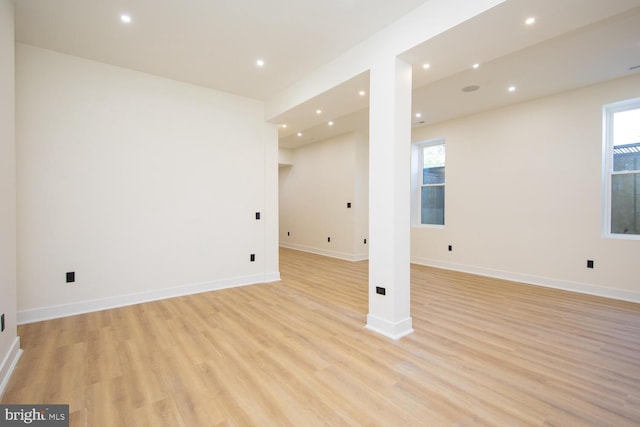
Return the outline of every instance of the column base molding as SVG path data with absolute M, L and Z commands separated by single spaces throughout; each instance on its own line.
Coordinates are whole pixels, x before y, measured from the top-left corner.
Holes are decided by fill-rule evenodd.
M 399 339 L 414 332 L 412 325 L 412 318 L 410 317 L 396 322 L 392 322 L 381 318 L 371 314 L 368 314 L 366 328 L 373 331 L 395 340 Z

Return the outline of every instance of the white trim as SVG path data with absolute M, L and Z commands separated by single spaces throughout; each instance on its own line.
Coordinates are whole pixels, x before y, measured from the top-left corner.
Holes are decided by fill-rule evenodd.
M 367 314 L 367 323 L 364 327 L 368 329 L 392 339 L 397 340 L 407 335 L 411 334 L 414 330 L 412 327 L 412 319 L 411 317 L 395 322 L 388 321 L 372 314 Z
M 243 286 L 272 282 L 280 279 L 279 272 L 274 273 L 261 274 L 186 285 L 177 287 L 149 291 L 140 293 L 108 297 L 94 300 L 90 300 L 67 304 L 18 311 L 18 325 L 23 324 L 103 310 L 176 297 Z
M 22 354 L 22 350 L 20 347 L 20 338 L 16 337 L 4 358 L 0 367 L 0 399 L 3 396 L 5 389 L 14 370 Z
M 314 254 L 355 262 L 366 260 L 369 258 L 368 253 L 357 253 L 355 254 L 328 250 L 319 248 L 296 244 L 286 243 L 281 242 L 280 247 Z
M 621 171 L 611 171 L 611 174 L 612 176 L 617 175 L 628 175 L 626 174 L 632 175 L 639 174 L 640 172 L 640 171 L 636 170 L 625 170 Z
M 613 299 L 626 301 L 640 303 L 640 292 L 620 289 L 608 288 L 596 285 L 562 280 L 526 274 L 466 265 L 452 263 L 416 257 L 412 257 L 411 262 L 415 264 L 427 266 L 473 274 L 512 281 L 527 285 L 533 285 L 591 295 Z
M 367 253 L 355 254 L 354 253 L 353 258 L 351 261 L 356 262 L 368 260 L 369 258 L 368 251 Z
M 446 224 L 446 177 L 444 183 L 438 184 L 423 184 L 423 177 L 424 153 L 424 148 L 433 146 L 442 145 L 446 148 L 446 137 L 438 137 L 422 141 L 412 142 L 411 147 L 411 227 L 438 228 L 444 228 Z M 421 191 L 422 187 L 430 187 L 432 186 L 440 186 L 445 188 L 445 213 L 444 224 L 423 224 L 421 216 Z M 445 161 L 445 171 L 446 169 L 446 159 Z
M 441 230 L 445 229 L 445 226 L 444 225 L 432 224 L 417 224 L 413 225 L 412 223 L 411 227 L 413 228 L 432 229 L 441 229 Z
M 610 233 L 605 237 L 613 239 L 628 240 L 640 240 L 640 234 L 634 234 L 614 233 Z
M 609 237 L 611 229 L 611 189 L 612 181 L 611 177 L 613 150 L 612 144 L 613 140 L 613 130 L 611 125 L 612 121 L 613 112 L 609 106 L 605 105 L 603 108 L 603 144 L 602 153 L 603 155 L 602 162 L 602 233 L 603 237 Z
M 281 280 L 280 272 L 272 272 L 274 273 L 269 273 L 265 274 L 264 283 L 269 283 L 276 282 Z
M 603 147 L 602 152 L 603 156 L 602 163 L 603 170 L 602 177 L 602 235 L 606 238 L 636 240 L 640 240 L 640 234 L 612 233 L 611 215 L 612 205 L 612 178 L 614 175 L 633 174 L 638 174 L 638 170 L 630 171 L 613 171 L 613 148 L 615 143 L 613 133 L 613 117 L 615 113 L 638 109 L 640 108 L 640 97 L 627 100 L 603 105 Z

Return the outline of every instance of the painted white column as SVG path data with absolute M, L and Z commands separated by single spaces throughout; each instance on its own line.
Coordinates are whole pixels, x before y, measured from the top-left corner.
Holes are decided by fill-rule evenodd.
M 370 72 L 369 210 L 369 310 L 366 327 L 394 339 L 398 339 L 413 332 L 410 310 L 410 193 L 411 112 L 412 66 L 395 57 L 385 57 L 375 62 Z M 384 287 L 386 295 L 381 295 L 376 292 L 377 287 Z

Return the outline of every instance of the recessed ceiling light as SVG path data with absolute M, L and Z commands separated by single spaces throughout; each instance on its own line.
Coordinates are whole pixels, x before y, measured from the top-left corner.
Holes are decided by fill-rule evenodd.
M 430 64 L 428 63 L 424 63 L 422 67 L 424 68 L 422 69 L 426 69 L 425 70 L 430 68 Z
M 283 124 L 282 123 L 281 128 L 287 128 L 287 124 Z
M 297 135 L 299 137 L 301 137 L 303 134 L 300 132 L 298 132 Z
M 416 118 L 420 118 L 422 116 L 421 113 L 416 113 L 415 116 Z
M 532 25 L 536 22 L 536 18 L 534 17 L 530 17 L 526 19 L 525 22 L 526 25 Z
M 256 65 L 259 67 L 263 67 L 265 64 L 264 60 L 260 59 L 259 58 L 256 62 Z
M 510 92 L 515 92 L 516 90 L 516 86 L 512 86 L 514 85 L 510 86 L 509 85 L 508 90 Z
M 316 112 L 316 114 L 322 114 L 322 110 L 321 109 L 317 109 Z
M 131 22 L 131 18 L 130 15 L 125 14 L 121 14 L 123 15 L 120 15 L 120 20 L 125 23 L 129 23 Z
M 479 63 L 474 63 L 472 66 L 473 69 L 478 69 L 480 65 Z
M 362 96 L 366 95 L 366 92 L 364 90 L 360 90 L 362 91 L 359 91 L 359 95 Z
M 333 121 L 329 121 L 328 124 L 329 126 L 333 126 L 334 124 L 334 122 Z

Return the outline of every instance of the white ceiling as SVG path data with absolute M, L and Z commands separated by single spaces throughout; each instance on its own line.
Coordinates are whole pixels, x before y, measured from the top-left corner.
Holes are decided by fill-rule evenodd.
M 552 94 L 632 74 L 629 68 L 640 64 L 640 0 L 561 0 L 520 0 L 507 3 L 427 43 L 428 50 L 423 46 L 407 54 L 407 58 L 427 58 L 436 64 L 457 62 L 456 66 L 442 78 L 430 77 L 430 72 L 414 69 L 413 110 L 422 113 L 421 119 L 412 118 L 414 126 L 423 121 L 428 124 L 475 112 Z M 523 24 L 527 10 L 538 19 L 531 28 Z M 460 89 L 475 84 L 481 88 L 473 93 L 465 93 Z M 511 85 L 517 86 L 517 92 L 509 93 L 506 88 Z M 451 46 L 458 46 L 452 62 Z M 477 69 L 470 68 L 475 61 L 482 65 Z M 465 44 L 464 40 L 475 40 Z M 436 71 L 434 66 L 428 71 Z
M 421 0 L 332 0 L 314 1 L 292 0 L 19 0 L 15 2 L 17 41 L 132 69 L 263 100 L 285 88 L 425 2 Z M 500 5 L 404 53 L 401 57 L 414 65 L 413 110 L 422 113 L 422 118 L 412 118 L 413 126 L 419 126 L 639 72 L 628 69 L 640 63 L 640 0 L 508 0 Z M 288 127 L 280 129 L 280 146 L 290 148 L 356 129 L 367 129 L 369 75 L 365 73 L 293 109 L 277 118 Z M 124 24 L 118 19 L 121 13 L 131 14 L 132 24 Z M 527 16 L 536 16 L 537 22 L 528 28 L 523 22 Z M 465 94 L 461 88 L 477 84 L 481 89 Z M 265 68 L 256 67 L 255 62 L 259 58 L 266 60 Z M 519 88 L 513 94 L 505 90 L 511 83 Z M 470 68 L 475 61 L 481 64 L 477 71 Z M 422 68 L 424 61 L 431 64 L 429 71 Z M 365 96 L 357 95 L 360 90 L 366 90 Z
M 423 0 L 177 0 L 19 0 L 15 2 L 16 41 L 107 63 L 262 100 L 285 88 L 421 4 Z M 131 24 L 123 24 L 119 18 L 124 12 L 132 17 Z M 263 58 L 266 64 L 261 70 L 255 66 L 257 58 Z
M 640 64 L 640 0 L 509 0 L 504 3 L 404 53 L 401 58 L 413 64 L 413 113 L 421 112 L 421 118 L 411 117 L 413 126 L 420 126 L 584 86 L 640 72 L 629 68 Z M 366 131 L 368 123 L 368 99 L 357 96 L 356 87 L 368 87 L 368 75 L 364 74 L 279 117 L 280 122 L 288 124 L 286 129 L 280 128 L 280 147 L 293 148 L 358 128 Z M 532 26 L 525 26 L 524 19 L 534 15 L 538 21 Z M 472 85 L 481 86 L 476 92 L 466 93 L 460 89 Z M 518 87 L 514 94 L 506 91 L 510 84 Z M 323 108 L 322 118 L 314 114 L 316 108 Z M 431 65 L 427 71 L 421 68 L 425 61 Z M 481 64 L 477 70 L 470 67 L 475 63 Z M 333 120 L 334 126 L 327 126 L 327 120 Z M 345 105 L 355 103 L 348 112 Z M 301 129 L 303 137 L 295 135 Z

